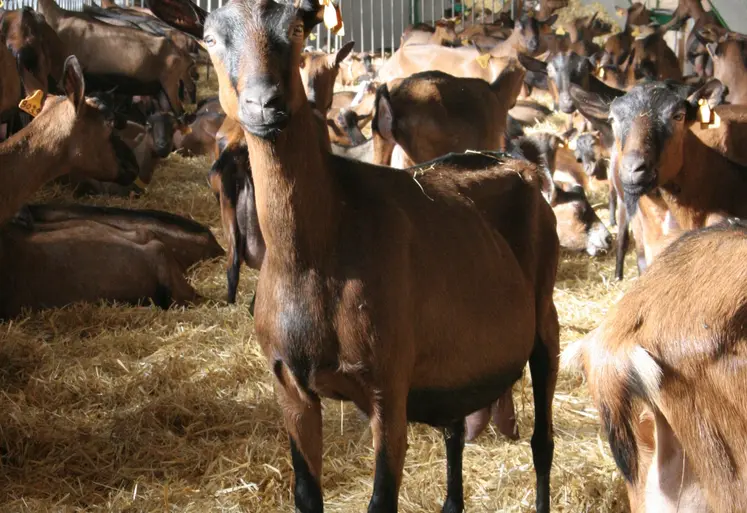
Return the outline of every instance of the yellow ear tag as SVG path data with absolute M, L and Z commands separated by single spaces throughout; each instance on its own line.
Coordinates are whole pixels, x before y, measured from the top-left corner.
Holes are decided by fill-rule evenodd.
M 317 37 L 316 34 L 312 33 L 310 33 L 309 38 L 309 40 L 314 41 L 318 38 Z
M 605 75 L 605 70 L 603 67 L 598 69 L 598 75 L 600 79 L 604 79 Z
M 715 129 L 720 127 L 721 126 L 721 122 L 720 117 L 717 112 L 713 111 L 712 114 L 712 118 L 711 122 L 708 126 L 708 129 Z
M 561 27 L 560 27 L 556 30 L 556 34 L 560 36 L 566 35 L 567 33 L 565 29 Z
M 638 37 L 640 34 L 640 28 L 636 26 L 634 26 L 632 30 L 632 33 L 633 37 Z
M 182 135 L 186 136 L 192 133 L 192 130 L 190 125 L 187 125 L 182 131 Z
M 341 29 L 343 24 L 341 15 L 337 6 L 335 6 L 330 3 L 326 3 L 324 9 L 324 23 L 326 27 L 336 33 Z
M 709 124 L 711 121 L 711 110 L 706 100 L 701 98 L 698 102 L 699 107 L 697 115 L 697 119 L 700 123 L 705 124 Z
M 470 43 L 469 39 L 465 39 L 467 38 L 461 40 L 462 46 L 469 46 L 470 44 Z
M 483 69 L 487 69 L 489 62 L 491 58 L 491 56 L 488 52 L 488 54 L 483 54 L 476 58 L 476 60 L 481 67 Z
M 44 95 L 43 90 L 37 90 L 26 98 L 23 99 L 19 104 L 19 108 L 33 117 L 39 116 L 42 108 L 42 102 Z

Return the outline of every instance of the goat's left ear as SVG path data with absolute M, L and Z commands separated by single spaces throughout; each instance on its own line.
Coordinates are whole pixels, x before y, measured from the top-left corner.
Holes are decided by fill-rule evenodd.
M 353 49 L 355 45 L 355 41 L 350 41 L 344 45 L 338 50 L 336 54 L 330 56 L 332 66 L 339 66 L 345 58 L 346 59 Z
M 63 77 L 62 81 L 65 92 L 68 98 L 73 104 L 78 112 L 85 102 L 85 84 L 82 71 L 77 57 L 71 55 L 66 60 L 64 64 Z
M 208 13 L 193 2 L 189 0 L 147 0 L 147 4 L 155 16 L 167 24 L 176 29 L 193 36 L 199 40 L 203 39 L 204 23 L 207 17 Z
M 709 107 L 712 108 L 724 102 L 726 93 L 726 88 L 722 82 L 717 79 L 711 79 L 689 96 L 687 98 L 688 109 L 687 116 L 688 119 L 695 119 L 700 100 L 706 100 Z

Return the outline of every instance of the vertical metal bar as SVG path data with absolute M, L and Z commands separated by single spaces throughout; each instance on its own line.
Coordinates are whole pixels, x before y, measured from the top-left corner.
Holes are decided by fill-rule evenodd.
M 420 3 L 420 22 L 425 22 L 425 7 L 424 2 L 427 0 L 421 0 Z
M 385 56 L 385 31 L 384 18 L 385 20 L 384 6 L 385 2 L 382 0 L 380 0 L 381 9 L 380 12 L 381 18 L 380 16 L 381 26 L 381 52 L 382 60 Z
M 389 7 L 391 10 L 391 14 L 390 18 L 393 24 L 389 25 L 389 29 L 392 31 L 391 38 L 392 43 L 390 47 L 389 48 L 390 53 L 394 53 L 394 0 L 389 1 Z
M 400 0 L 401 13 L 400 24 L 400 36 L 404 32 L 405 22 L 404 24 L 405 16 L 405 0 Z
M 317 52 L 320 48 L 321 40 L 321 25 L 317 25 L 316 30 L 316 48 Z
M 431 6 L 431 24 L 432 22 L 435 26 L 435 0 L 431 0 L 430 2 Z
M 374 0 L 371 0 L 370 5 L 370 17 L 371 41 L 371 51 L 372 55 L 375 51 L 375 43 L 374 10 Z
M 409 21 L 410 23 L 408 24 L 414 24 L 415 22 L 415 0 L 410 0 L 411 14 L 410 20 Z
M 360 30 L 359 51 L 364 52 L 365 50 L 365 36 L 364 38 L 365 29 L 363 7 L 363 0 L 360 0 L 359 3 L 358 15 L 360 16 Z

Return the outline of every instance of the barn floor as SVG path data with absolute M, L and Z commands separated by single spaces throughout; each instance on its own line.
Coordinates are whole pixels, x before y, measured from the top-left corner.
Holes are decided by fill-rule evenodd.
M 161 311 L 154 308 L 84 305 L 37 314 L 0 325 L 0 495 L 0 511 L 106 511 L 119 512 L 292 511 L 290 455 L 280 413 L 274 399 L 270 376 L 258 347 L 248 309 L 257 274 L 244 270 L 237 306 L 226 306 L 223 260 L 199 265 L 190 275 L 195 287 L 210 301 L 196 308 Z M 562 373 L 555 399 L 556 450 L 552 481 L 553 511 L 610 513 L 627 511 L 624 486 L 599 428 L 598 417 L 580 377 Z M 534 510 L 534 473 L 529 442 L 534 414 L 528 376 L 515 387 L 521 440 L 512 444 L 491 429 L 465 450 L 465 495 L 469 512 L 521 512 Z M 368 425 L 352 405 L 325 400 L 324 485 L 326 512 L 364 511 L 372 490 L 373 449 Z M 563 254 L 555 296 L 561 320 L 563 346 L 592 330 L 631 282 L 612 282 L 613 256 L 593 260 L 584 255 Z M 223 242 L 217 203 L 206 186 L 207 158 L 186 160 L 173 155 L 161 165 L 146 196 L 135 200 L 85 200 L 89 203 L 166 209 L 209 225 Z M 445 458 L 441 434 L 429 427 L 412 425 L 409 432 L 409 447 L 399 505 L 402 512 L 438 511 L 445 494 Z M 51 186 L 40 193 L 37 202 L 70 202 L 70 191 Z M 633 276 L 633 259 L 628 258 L 628 275 Z M 606 204 L 598 212 L 606 220 Z M 591 202 L 603 203 L 603 193 Z

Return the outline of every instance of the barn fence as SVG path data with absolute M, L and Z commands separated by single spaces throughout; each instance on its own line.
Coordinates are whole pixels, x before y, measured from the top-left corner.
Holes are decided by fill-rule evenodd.
M 357 51 L 376 52 L 392 52 L 398 48 L 401 34 L 409 24 L 421 22 L 431 23 L 435 20 L 460 14 L 465 7 L 474 5 L 475 9 L 467 9 L 467 19 L 475 19 L 476 13 L 491 13 L 486 15 L 487 20 L 494 20 L 496 12 L 500 12 L 508 0 L 338 0 L 344 23 L 346 34 L 342 37 L 333 35 L 321 25 L 308 41 L 308 45 L 319 50 L 333 51 L 350 41 L 355 41 Z M 62 8 L 74 11 L 82 11 L 84 6 L 96 5 L 99 1 L 89 0 L 55 0 Z M 26 6 L 36 9 L 38 0 L 5 0 L 5 9 L 19 9 Z M 195 0 L 198 5 L 209 12 L 220 7 L 228 0 Z M 145 0 L 115 0 L 120 6 L 146 6 Z

